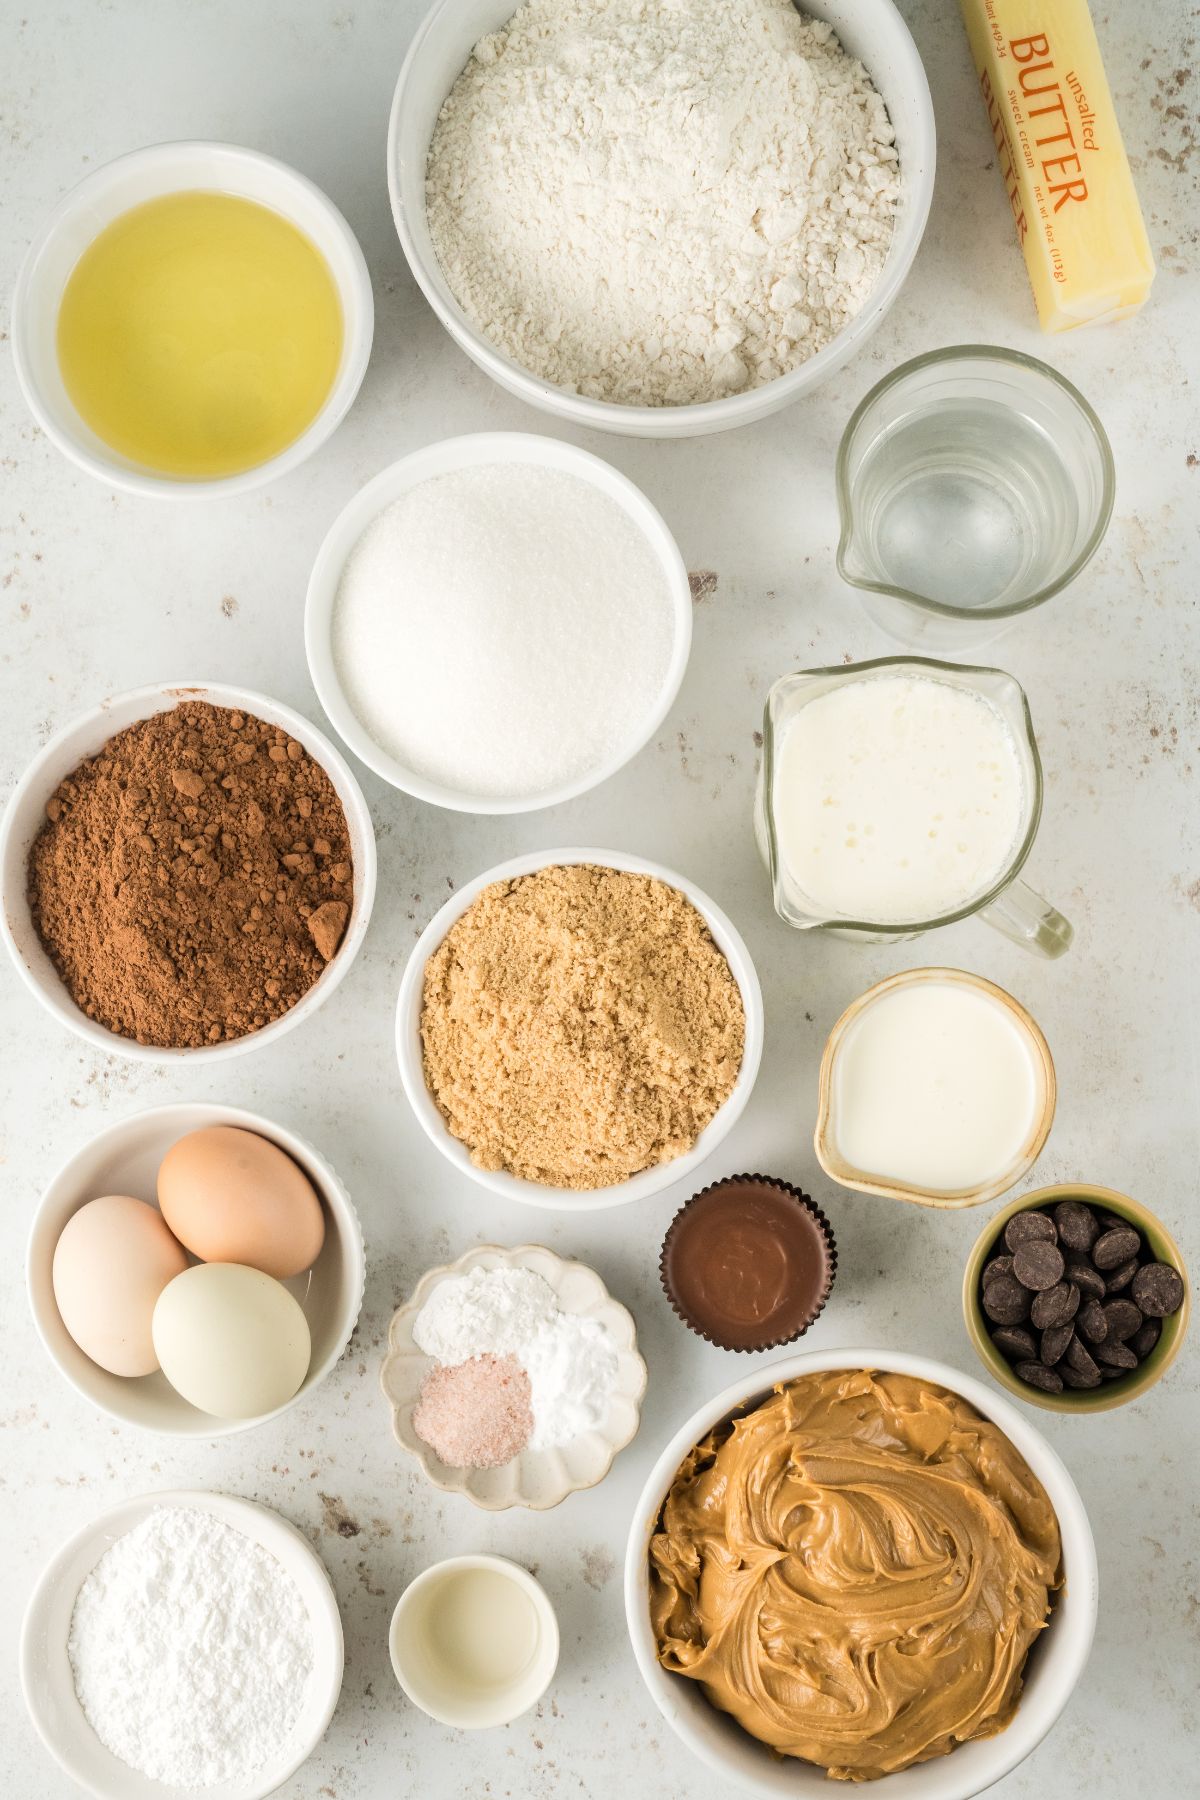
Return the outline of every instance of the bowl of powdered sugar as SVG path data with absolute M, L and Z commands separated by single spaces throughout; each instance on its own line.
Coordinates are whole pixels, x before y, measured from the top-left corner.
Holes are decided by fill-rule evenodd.
M 692 608 L 686 566 L 662 518 L 635 486 L 604 461 L 569 445 L 534 435 L 492 432 L 449 440 L 420 449 L 381 473 L 353 498 L 327 533 L 310 578 L 305 623 L 307 655 L 316 691 L 338 734 L 356 755 L 391 784 L 435 805 L 476 813 L 512 813 L 555 805 L 585 792 L 621 769 L 657 730 L 679 691 L 690 649 Z
M 203 1491 L 168 1491 L 122 1502 L 88 1524 L 62 1546 L 43 1573 L 26 1608 L 19 1667 L 26 1704 L 45 1745 L 74 1783 L 101 1800 L 167 1800 L 203 1792 L 214 1800 L 262 1800 L 295 1773 L 323 1737 L 338 1701 L 343 1673 L 343 1638 L 336 1598 L 321 1560 L 297 1530 L 274 1511 L 245 1500 Z
M 395 90 L 389 137 L 389 180 L 396 227 L 414 275 L 444 327 L 473 360 L 509 392 L 575 423 L 645 437 L 687 436 L 742 425 L 790 403 L 844 364 L 876 327 L 905 280 L 923 234 L 933 188 L 935 137 L 930 89 L 910 33 L 891 0 L 708 0 L 704 6 L 645 0 L 438 0 L 414 39 Z

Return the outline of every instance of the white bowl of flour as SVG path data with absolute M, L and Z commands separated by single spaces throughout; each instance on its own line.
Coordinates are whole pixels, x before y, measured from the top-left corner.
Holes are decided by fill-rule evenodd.
M 579 0 L 529 0 L 514 21 L 514 0 L 438 0 L 413 40 L 395 91 L 389 135 L 389 182 L 395 223 L 409 264 L 433 310 L 460 347 L 508 392 L 574 423 L 630 435 L 680 438 L 758 420 L 814 388 L 856 353 L 896 297 L 922 238 L 933 189 L 935 138 L 932 102 L 920 57 L 893 0 L 805 0 L 798 18 L 786 0 L 719 0 L 700 10 L 661 0 L 596 9 Z
M 314 687 L 336 731 L 357 757 L 394 786 L 437 806 L 474 813 L 507 814 L 544 808 L 574 798 L 616 773 L 655 733 L 677 696 L 691 647 L 692 605 L 686 567 L 665 522 L 638 488 L 609 464 L 569 444 L 525 433 L 481 433 L 430 444 L 390 466 L 356 494 L 332 525 L 318 553 L 308 588 L 304 636 Z

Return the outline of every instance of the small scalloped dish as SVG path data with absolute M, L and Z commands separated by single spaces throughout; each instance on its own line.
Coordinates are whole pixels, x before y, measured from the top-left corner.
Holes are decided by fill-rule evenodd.
M 953 968 L 927 967 L 896 974 L 872 986 L 848 1006 L 829 1033 L 821 1063 L 818 1116 L 814 1137 L 815 1154 L 824 1172 L 844 1187 L 878 1196 L 946 1210 L 960 1209 L 995 1199 L 1013 1187 L 1032 1167 L 1048 1139 L 1056 1108 L 1056 1075 L 1049 1047 L 1042 1032 L 1027 1010 L 1003 989 L 981 977 Z M 856 1166 L 838 1139 L 849 1134 L 839 1118 L 839 1108 L 846 1110 L 839 1065 L 847 1061 L 847 1049 L 857 1039 L 865 1013 L 898 993 L 924 987 L 967 988 L 1003 1011 L 1028 1057 L 1029 1095 L 1025 1126 L 1006 1143 L 1001 1161 L 968 1186 L 937 1186 L 931 1181 L 905 1180 L 893 1171 Z M 980 1062 L 976 1085 L 990 1093 L 996 1084 L 989 1079 L 995 1066 Z M 953 1098 L 942 1099 L 943 1120 Z M 967 1039 L 963 1038 L 963 1055 L 973 1055 Z M 967 1129 L 960 1120 L 959 1137 Z
M 410 1298 L 392 1317 L 380 1384 L 392 1410 L 393 1432 L 398 1444 L 416 1458 L 429 1481 L 443 1491 L 461 1493 L 479 1507 L 497 1512 L 517 1505 L 540 1511 L 556 1506 L 571 1493 L 597 1485 L 608 1472 L 618 1452 L 632 1440 L 639 1427 L 641 1402 L 647 1386 L 647 1366 L 637 1350 L 635 1324 L 628 1310 L 612 1298 L 600 1277 L 585 1265 L 563 1259 L 543 1246 L 529 1244 L 507 1249 L 494 1245 L 477 1246 L 452 1263 L 428 1270 Z M 610 1332 L 617 1348 L 618 1375 L 603 1428 L 583 1433 L 562 1448 L 534 1451 L 527 1449 L 499 1469 L 450 1468 L 416 1434 L 412 1421 L 422 1382 L 434 1363 L 416 1344 L 412 1328 L 427 1300 L 442 1281 L 475 1269 L 528 1268 L 549 1283 L 561 1312 L 593 1318 Z

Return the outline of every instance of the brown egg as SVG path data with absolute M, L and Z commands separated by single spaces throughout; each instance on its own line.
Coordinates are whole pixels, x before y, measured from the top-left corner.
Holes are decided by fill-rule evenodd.
M 325 1221 L 320 1198 L 311 1181 L 289 1155 L 260 1135 L 236 1127 L 214 1126 L 192 1132 L 173 1144 L 159 1168 L 157 1190 L 162 1215 L 181 1242 L 202 1261 L 247 1265 L 281 1280 L 308 1270 L 316 1259 L 324 1243 Z
M 68 1333 L 84 1353 L 105 1370 L 122 1377 L 139 1377 L 156 1371 L 160 1364 L 152 1341 L 152 1317 L 162 1290 L 188 1266 L 186 1255 L 154 1207 L 130 1196 L 110 1195 L 87 1202 L 68 1220 L 57 1241 L 52 1262 L 52 1282 L 57 1308 Z

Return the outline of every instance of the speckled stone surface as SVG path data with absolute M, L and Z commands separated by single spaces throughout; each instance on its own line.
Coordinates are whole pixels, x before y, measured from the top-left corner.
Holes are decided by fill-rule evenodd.
M 1050 341 L 1038 335 L 959 22 L 951 0 L 901 0 L 929 69 L 938 116 L 940 167 L 930 231 L 900 300 L 863 355 L 804 404 L 734 436 L 663 445 L 573 434 L 640 482 L 671 523 L 696 579 L 695 647 L 682 693 L 657 742 L 602 790 L 555 813 L 499 822 L 435 812 L 362 775 L 379 834 L 381 888 L 365 953 L 323 1013 L 275 1048 L 188 1078 L 93 1055 L 50 1022 L 4 968 L 1 1493 L 3 1512 L 0 1786 L 28 1800 L 71 1791 L 36 1741 L 17 1695 L 15 1648 L 21 1611 L 39 1568 L 65 1534 L 115 1499 L 166 1485 L 207 1485 L 271 1503 L 307 1532 L 332 1571 L 346 1623 L 344 1696 L 324 1745 L 284 1792 L 294 1800 L 645 1795 L 717 1800 L 723 1785 L 687 1758 L 646 1698 L 625 1640 L 619 1570 L 629 1512 L 658 1445 L 701 1399 L 733 1378 L 732 1359 L 688 1333 L 663 1302 L 655 1267 L 662 1233 L 686 1191 L 670 1190 L 642 1210 L 563 1219 L 506 1207 L 450 1174 L 406 1112 L 392 1055 L 392 1001 L 412 939 L 450 888 L 516 851 L 579 841 L 618 846 L 675 864 L 709 890 L 745 933 L 767 991 L 767 1051 L 753 1103 L 703 1180 L 746 1167 L 776 1171 L 816 1195 L 837 1231 L 841 1270 L 813 1346 L 884 1341 L 979 1372 L 959 1316 L 960 1268 L 985 1214 L 944 1217 L 830 1190 L 810 1147 L 824 1033 L 851 997 L 886 972 L 934 960 L 972 968 L 1012 989 L 1045 1028 L 1059 1068 L 1059 1120 L 1029 1185 L 1082 1176 L 1135 1194 L 1160 1211 L 1198 1267 L 1196 1054 L 1200 896 L 1196 357 L 1195 224 L 1196 8 L 1165 1 L 1095 11 L 1161 270 L 1151 304 L 1135 322 Z M 361 238 L 374 277 L 378 319 L 372 364 L 355 410 L 319 458 L 265 493 L 216 505 L 158 506 L 115 495 L 69 468 L 29 423 L 0 341 L 0 776 L 6 788 L 49 733 L 112 690 L 197 675 L 261 687 L 318 719 L 300 637 L 306 574 L 327 524 L 356 488 L 397 455 L 440 436 L 483 428 L 559 429 L 494 388 L 448 341 L 408 277 L 391 223 L 383 170 L 387 104 L 421 1 L 159 0 L 7 0 L 0 71 L 0 293 L 9 296 L 26 241 L 62 191 L 91 167 L 141 142 L 202 135 L 252 144 L 299 165 L 335 197 Z M 873 950 L 793 935 L 774 917 L 749 826 L 759 713 L 768 685 L 786 669 L 886 652 L 834 570 L 833 452 L 849 411 L 886 368 L 935 345 L 984 339 L 1046 355 L 1094 400 L 1114 440 L 1120 491 L 1108 540 L 1078 585 L 994 647 L 1029 692 L 1047 771 L 1046 813 L 1028 874 L 1074 919 L 1079 937 L 1065 962 L 1042 965 L 970 922 L 924 944 Z M 176 1097 L 242 1103 L 302 1129 L 344 1173 L 364 1220 L 370 1259 L 365 1311 L 350 1353 L 312 1402 L 251 1436 L 182 1447 L 114 1428 L 57 1379 L 35 1337 L 22 1289 L 23 1240 L 41 1187 L 59 1162 L 110 1119 Z M 390 1312 L 424 1270 L 477 1242 L 532 1239 L 592 1263 L 636 1316 L 651 1375 L 641 1434 L 602 1486 L 548 1515 L 488 1515 L 428 1488 L 392 1444 L 377 1375 Z M 1007 1800 L 1193 1792 L 1197 1680 L 1196 1345 L 1140 1404 L 1093 1419 L 1037 1418 L 1082 1488 L 1098 1538 L 1103 1602 L 1093 1663 L 1065 1715 L 1031 1759 L 992 1791 Z M 470 1548 L 504 1551 L 536 1568 L 560 1613 L 564 1653 L 552 1691 L 534 1714 L 501 1731 L 456 1736 L 402 1702 L 387 1663 L 386 1623 L 403 1582 L 438 1556 Z

